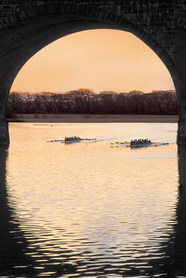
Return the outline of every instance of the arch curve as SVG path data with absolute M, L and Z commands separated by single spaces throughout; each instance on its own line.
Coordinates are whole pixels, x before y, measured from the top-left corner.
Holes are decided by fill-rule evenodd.
M 173 78 L 173 73 L 177 72 L 174 61 L 165 49 L 151 36 L 141 28 L 124 17 L 99 8 L 92 8 L 86 5 L 71 4 L 71 6 L 68 4 L 60 6 L 62 10 L 57 14 L 55 14 L 57 6 L 54 6 L 53 13 L 37 16 L 38 10 L 34 11 L 35 16 L 32 18 L 33 11 L 31 12 L 27 9 L 18 10 L 16 14 L 17 24 L 13 28 L 11 24 L 6 28 L 4 39 L 5 47 L 1 52 L 4 56 L 2 60 L 0 56 L 1 64 L 6 64 L 5 69 L 10 63 L 10 66 L 3 76 L 3 81 L 0 75 L 0 84 L 6 92 L 7 95 L 15 78 L 22 67 L 33 55 L 46 46 L 56 40 L 66 35 L 81 31 L 104 28 L 109 29 L 115 29 L 129 32 L 133 34 L 141 40 L 152 49 L 163 62 Z M 5 83 L 4 86 L 1 84 Z
M 8 19 L 1 32 L 0 57 L 0 62 L 1 66 L 0 73 L 0 121 L 6 121 L 6 108 L 9 91 L 16 76 L 25 63 L 36 53 L 44 47 L 54 41 L 66 35 L 81 31 L 95 29 L 116 29 L 130 32 L 140 39 L 153 50 L 166 66 L 171 75 L 176 88 L 177 80 L 183 79 L 177 68 L 173 59 L 159 42 L 137 23 L 135 24 L 125 17 L 117 14 L 117 12 L 111 12 L 99 7 L 98 8 L 87 5 L 69 3 L 67 4 L 53 5 L 45 6 L 45 9 L 41 11 L 39 6 L 37 6 L 33 9 L 20 9 L 18 7 L 11 23 Z

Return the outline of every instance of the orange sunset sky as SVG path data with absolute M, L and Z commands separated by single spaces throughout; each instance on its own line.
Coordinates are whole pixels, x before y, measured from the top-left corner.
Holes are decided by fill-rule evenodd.
M 75 89 L 82 88 L 90 88 L 97 92 L 104 90 L 113 90 L 117 92 L 126 92 L 132 90 L 140 90 L 147 92 L 160 89 L 164 90 L 169 89 L 175 89 L 170 75 L 165 66 L 154 52 L 140 40 L 132 34 L 127 32 L 115 30 L 105 30 L 101 29 L 99 30 L 83 31 L 66 36 L 52 43 L 37 53 L 26 63 L 17 76 L 13 83 L 11 91 L 32 92 L 50 91 L 51 92 L 64 92 Z

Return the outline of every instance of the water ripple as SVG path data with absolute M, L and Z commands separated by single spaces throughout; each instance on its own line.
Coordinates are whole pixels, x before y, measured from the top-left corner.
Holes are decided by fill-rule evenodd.
M 107 126 L 95 128 L 96 124 L 91 126 L 77 125 L 70 126 L 66 125 L 53 130 L 52 139 L 50 127 L 40 128 L 29 125 L 14 124 L 11 129 L 12 142 L 9 151 L 6 180 L 7 194 L 7 208 L 9 212 L 8 227 L 11 238 L 10 249 L 6 248 L 1 250 L 0 258 L 8 254 L 1 267 L 0 277 L 98 277 L 173 277 L 173 252 L 175 232 L 178 182 L 178 175 L 176 151 L 176 145 L 164 146 L 154 149 L 149 148 L 134 152 L 128 148 L 110 148 L 110 142 L 101 139 L 109 137 Z M 96 144 L 72 144 L 67 147 L 62 144 L 46 144 L 47 140 L 62 138 L 72 131 L 73 128 L 73 133 L 83 137 L 97 137 L 101 140 Z M 129 137 L 128 129 L 130 125 L 119 124 L 115 127 L 116 137 Z M 139 126 L 135 125 L 135 134 L 140 133 L 145 135 L 148 129 L 145 124 Z M 159 138 L 167 136 L 173 141 L 175 134 L 160 129 Z M 15 250 L 15 257 L 12 252 L 11 245 Z M 158 131 L 158 124 L 154 129 Z

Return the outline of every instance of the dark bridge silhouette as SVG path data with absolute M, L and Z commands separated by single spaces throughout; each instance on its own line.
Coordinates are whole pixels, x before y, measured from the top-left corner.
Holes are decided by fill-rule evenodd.
M 16 76 L 26 61 L 42 48 L 53 41 L 68 34 L 83 30 L 99 28 L 108 28 L 122 30 L 130 32 L 134 34 L 149 46 L 159 57 L 163 62 L 171 74 L 177 93 L 179 105 L 179 122 L 178 143 L 186 143 L 186 62 L 186 3 L 182 0 L 117 0 L 113 1 L 107 0 L 101 0 L 97 1 L 93 0 L 86 1 L 82 0 L 54 0 L 36 0 L 32 1 L 28 0 L 22 1 L 17 0 L 13 1 L 0 1 L 0 106 L 0 139 L 2 143 L 8 142 L 8 130 L 6 120 L 6 108 L 9 91 Z

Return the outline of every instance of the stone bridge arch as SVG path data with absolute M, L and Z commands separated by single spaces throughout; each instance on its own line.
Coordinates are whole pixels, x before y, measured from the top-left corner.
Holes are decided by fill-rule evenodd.
M 151 48 L 159 57 L 163 62 L 169 71 L 171 75 L 176 88 L 179 105 L 179 126 L 178 141 L 181 143 L 186 142 L 186 83 L 184 58 L 186 60 L 186 51 L 183 50 L 186 43 L 186 39 L 184 23 L 177 20 L 179 25 L 175 25 L 176 20 L 175 13 L 176 8 L 174 4 L 174 13 L 172 13 L 172 5 L 175 1 L 172 0 L 168 1 L 149 1 L 144 0 L 143 7 L 140 1 L 131 1 L 127 0 L 123 1 L 67 1 L 59 0 L 53 1 L 49 0 L 45 1 L 32 1 L 26 0 L 23 5 L 18 1 L 8 1 L 10 5 L 0 4 L 0 142 L 8 142 L 8 135 L 6 119 L 6 108 L 9 91 L 16 76 L 24 64 L 36 53 L 45 46 L 59 38 L 72 33 L 80 31 L 101 28 L 121 30 L 131 32 Z M 164 11 L 162 4 L 167 5 Z M 166 19 L 164 19 L 165 11 L 167 12 Z

